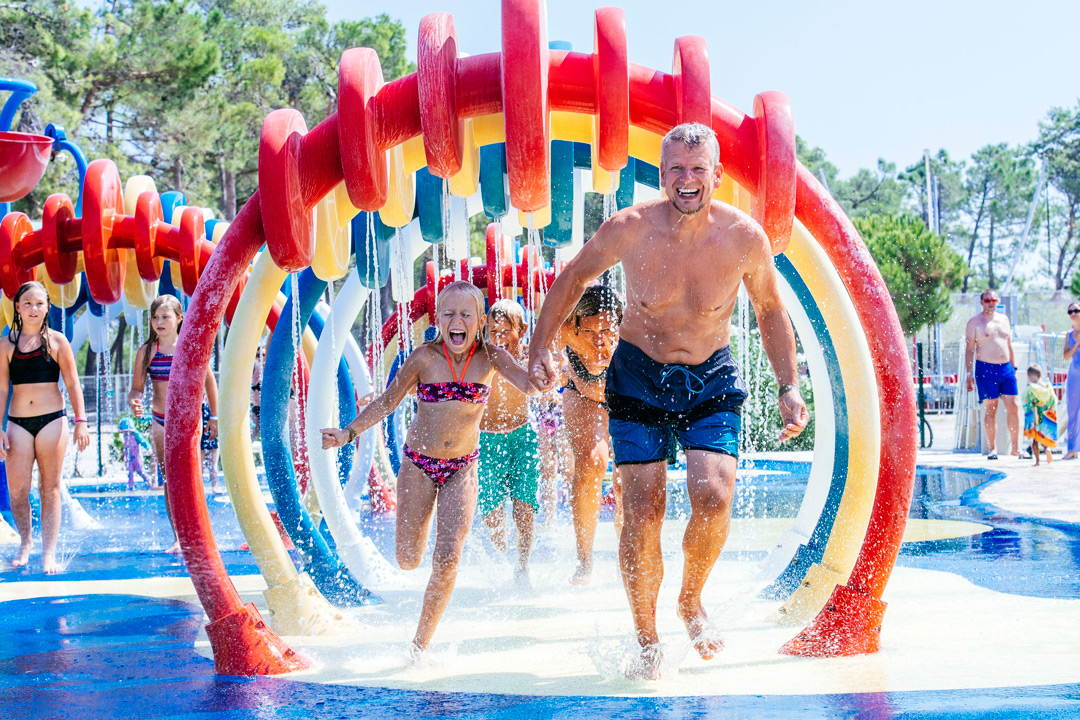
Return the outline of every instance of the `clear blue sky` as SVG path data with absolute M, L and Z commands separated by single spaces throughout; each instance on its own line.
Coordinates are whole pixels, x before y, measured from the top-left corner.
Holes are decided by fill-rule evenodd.
M 964 158 L 983 145 L 1000 142 L 1023 143 L 1035 138 L 1038 122 L 1052 106 L 1075 106 L 1080 96 L 1080 0 L 1028 0 L 1024 2 L 937 0 L 908 0 L 890 3 L 850 0 L 727 3 L 704 0 L 672 6 L 667 1 L 628 0 L 619 4 L 626 12 L 630 60 L 669 73 L 675 37 L 693 34 L 705 36 L 710 53 L 712 93 L 745 111 L 751 111 L 754 94 L 767 89 L 783 90 L 791 100 L 797 132 L 807 141 L 823 148 L 844 177 L 863 167 L 873 168 L 879 156 L 903 166 L 920 159 L 923 148 L 945 148 L 955 157 Z M 347 0 L 325 0 L 331 20 L 359 18 L 385 12 L 406 24 L 410 58 L 414 60 L 418 20 L 430 12 L 446 11 L 453 14 L 461 51 L 475 54 L 500 50 L 500 5 L 498 0 L 411 0 L 379 6 Z M 576 51 L 593 51 L 593 11 L 602 4 L 568 0 L 547 1 L 548 39 L 570 41 Z

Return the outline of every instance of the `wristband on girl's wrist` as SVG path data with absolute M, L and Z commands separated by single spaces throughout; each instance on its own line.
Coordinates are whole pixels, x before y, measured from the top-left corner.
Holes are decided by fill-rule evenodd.
M 75 423 L 83 422 L 84 423 L 88 422 L 86 417 L 75 417 L 73 421 Z

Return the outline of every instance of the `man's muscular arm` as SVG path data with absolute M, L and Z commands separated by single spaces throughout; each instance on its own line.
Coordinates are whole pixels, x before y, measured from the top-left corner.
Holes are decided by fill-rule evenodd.
M 753 235 L 746 240 L 747 249 L 743 282 L 755 312 L 760 330 L 763 347 L 769 359 L 780 386 L 793 386 L 779 397 L 779 406 L 783 427 L 780 434 L 781 441 L 798 436 L 808 423 L 809 418 L 807 409 L 799 391 L 794 333 L 779 295 L 769 241 L 763 230 L 755 225 L 745 230 Z
M 545 392 L 553 388 L 558 378 L 558 359 L 553 355 L 551 348 L 561 328 L 590 282 L 621 260 L 620 247 L 628 230 L 627 216 L 634 209 L 628 209 L 614 216 L 604 223 L 593 237 L 567 265 L 554 282 L 546 297 L 539 317 L 535 325 L 531 341 L 527 368 L 532 382 L 538 390 Z

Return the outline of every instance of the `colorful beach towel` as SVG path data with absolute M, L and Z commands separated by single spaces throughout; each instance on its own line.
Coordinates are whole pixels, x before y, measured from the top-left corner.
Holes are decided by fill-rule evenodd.
M 1029 384 L 1025 390 L 1022 398 L 1025 416 L 1025 422 L 1024 433 L 1025 437 L 1046 448 L 1055 448 L 1057 436 L 1056 396 L 1049 384 Z

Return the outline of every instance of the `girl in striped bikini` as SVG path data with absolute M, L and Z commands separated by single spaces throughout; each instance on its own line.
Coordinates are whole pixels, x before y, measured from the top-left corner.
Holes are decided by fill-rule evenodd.
M 150 308 L 150 328 L 147 341 L 137 351 L 133 366 L 132 384 L 128 395 L 129 405 L 137 418 L 143 414 L 142 399 L 147 379 L 152 380 L 153 398 L 151 411 L 153 422 L 151 426 L 156 458 L 161 477 L 167 481 L 164 463 L 165 413 L 169 377 L 179 332 L 183 319 L 183 311 L 178 299 L 171 295 L 161 295 L 153 301 Z M 205 391 L 210 410 L 207 426 L 208 435 L 212 438 L 217 438 L 217 386 L 212 371 L 208 365 L 205 380 Z M 165 507 L 171 523 L 171 511 L 167 489 L 165 495 Z M 179 545 L 177 540 L 167 552 L 179 552 Z

